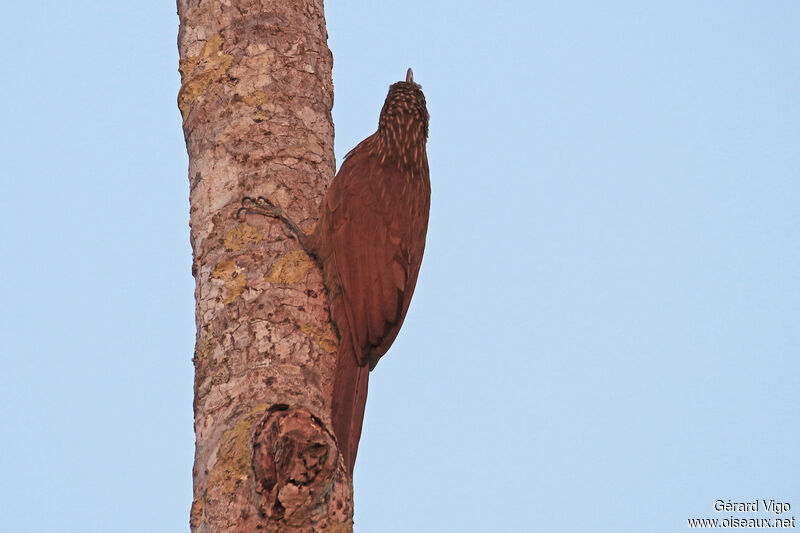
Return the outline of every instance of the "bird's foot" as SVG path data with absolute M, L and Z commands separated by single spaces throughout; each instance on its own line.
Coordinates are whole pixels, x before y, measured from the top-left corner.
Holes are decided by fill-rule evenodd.
M 255 198 L 251 197 L 244 197 L 241 203 L 242 207 L 237 211 L 237 219 L 243 219 L 246 214 L 256 214 L 272 218 L 276 218 L 280 220 L 288 219 L 286 213 L 279 207 L 272 203 L 272 201 L 264 197 L 259 196 Z
M 284 210 L 265 197 L 260 196 L 255 198 L 251 197 L 244 197 L 242 201 L 242 205 L 237 212 L 236 219 L 243 220 L 247 214 L 259 215 L 277 219 L 283 223 L 283 224 L 306 252 L 313 256 L 307 245 L 306 233 L 292 220 Z

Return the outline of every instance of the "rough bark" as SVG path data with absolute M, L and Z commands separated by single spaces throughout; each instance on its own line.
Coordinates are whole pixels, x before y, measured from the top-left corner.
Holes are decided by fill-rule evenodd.
M 306 229 L 312 227 L 326 187 L 334 175 L 331 56 L 328 50 L 322 0 L 178 0 L 181 88 L 178 97 L 189 158 L 191 242 L 196 283 L 195 416 L 196 448 L 194 471 L 194 498 L 189 521 L 194 532 L 263 531 L 352 531 L 352 485 L 330 432 L 330 393 L 337 339 L 330 321 L 319 270 L 275 220 L 241 221 L 235 216 L 244 195 L 270 197 Z

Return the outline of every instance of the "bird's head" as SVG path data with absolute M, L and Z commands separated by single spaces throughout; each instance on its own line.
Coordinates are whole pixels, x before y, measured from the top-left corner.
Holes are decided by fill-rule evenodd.
M 389 129 L 397 131 L 405 130 L 410 134 L 419 138 L 414 140 L 423 142 L 427 141 L 429 116 L 424 95 L 419 84 L 414 82 L 412 69 L 408 68 L 406 80 L 397 82 L 391 85 L 380 115 L 379 124 L 379 129 Z

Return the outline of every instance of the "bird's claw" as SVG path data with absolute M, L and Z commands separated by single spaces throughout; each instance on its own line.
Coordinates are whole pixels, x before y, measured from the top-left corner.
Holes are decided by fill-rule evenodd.
M 308 249 L 304 233 L 282 208 L 276 205 L 270 199 L 260 196 L 255 198 L 246 196 L 242 200 L 241 205 L 236 214 L 237 220 L 243 220 L 243 215 L 250 214 L 254 214 L 269 217 L 279 220 L 289 232 L 292 237 L 296 239 L 302 248 L 313 257 L 313 253 Z
M 262 196 L 259 196 L 255 198 L 246 196 L 242 199 L 241 206 L 237 211 L 236 218 L 240 220 L 247 214 L 258 214 L 275 218 L 281 218 L 281 214 L 274 204 L 268 199 Z

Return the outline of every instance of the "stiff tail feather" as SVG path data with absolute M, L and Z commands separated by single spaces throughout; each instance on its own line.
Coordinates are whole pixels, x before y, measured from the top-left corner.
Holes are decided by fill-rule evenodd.
M 341 340 L 337 356 L 336 366 L 334 378 L 332 404 L 332 424 L 339 448 L 344 458 L 348 471 L 352 474 L 361 433 L 367 395 L 369 372 L 369 367 L 359 365 L 352 344 L 351 336 L 345 333 Z

